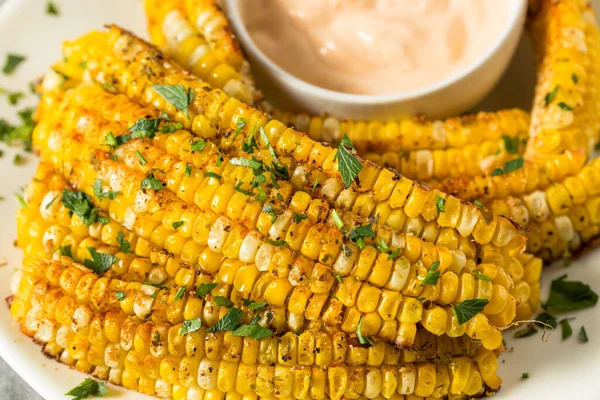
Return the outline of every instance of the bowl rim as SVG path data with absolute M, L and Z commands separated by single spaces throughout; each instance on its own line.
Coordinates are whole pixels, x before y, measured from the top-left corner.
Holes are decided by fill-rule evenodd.
M 257 58 L 259 62 L 284 79 L 298 90 L 323 99 L 328 99 L 333 101 L 357 104 L 381 104 L 408 101 L 427 96 L 447 88 L 471 75 L 479 69 L 499 51 L 505 42 L 509 40 L 512 33 L 515 29 L 521 31 L 523 27 L 516 26 L 525 14 L 527 7 L 527 0 L 509 0 L 508 5 L 510 14 L 502 32 L 489 48 L 466 67 L 461 69 L 442 80 L 418 89 L 398 93 L 378 95 L 345 93 L 320 87 L 295 76 L 278 65 L 265 55 L 252 38 L 243 22 L 238 5 L 241 0 L 225 0 L 226 11 L 231 21 L 232 27 L 235 33 L 239 38 L 245 50 L 253 57 Z

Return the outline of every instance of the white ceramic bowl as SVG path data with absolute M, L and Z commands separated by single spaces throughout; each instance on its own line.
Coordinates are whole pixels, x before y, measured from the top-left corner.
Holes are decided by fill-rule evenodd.
M 423 114 L 432 117 L 443 117 L 460 114 L 471 109 L 480 102 L 499 80 L 512 58 L 522 33 L 528 0 L 499 0 L 499 7 L 509 7 L 508 18 L 500 38 L 490 47 L 488 51 L 467 68 L 438 83 L 416 90 L 390 95 L 362 95 L 343 93 L 322 88 L 306 82 L 292 75 L 275 64 L 259 49 L 250 36 L 243 22 L 238 5 L 240 1 L 253 1 L 251 0 L 224 0 L 233 29 L 250 61 L 256 81 L 267 97 L 278 107 L 289 110 L 306 111 L 313 114 L 329 114 L 340 118 L 389 120 L 408 115 Z

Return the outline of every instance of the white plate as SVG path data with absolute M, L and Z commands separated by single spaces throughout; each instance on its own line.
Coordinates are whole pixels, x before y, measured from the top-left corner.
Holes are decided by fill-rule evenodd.
M 66 39 L 72 39 L 92 29 L 101 29 L 104 23 L 117 23 L 145 37 L 145 24 L 141 0 L 53 0 L 60 6 L 60 17 L 52 17 L 45 14 L 45 0 L 9 0 L 0 9 L 0 65 L 4 62 L 6 53 L 11 52 L 26 55 L 27 59 L 10 79 L 0 72 L 0 87 L 28 92 L 28 82 L 45 72 L 60 55 L 61 42 Z M 546 344 L 542 342 L 539 336 L 516 340 L 511 331 L 504 334 L 507 344 L 513 351 L 503 355 L 500 373 L 505 382 L 495 399 L 562 399 L 570 397 L 577 399 L 600 399 L 598 380 L 600 376 L 600 339 L 596 335 L 600 330 L 600 306 L 573 314 L 577 319 L 571 322 L 575 333 L 568 341 L 561 342 L 560 331 L 554 333 Z M 38 345 L 33 344 L 30 339 L 21 334 L 6 306 L 0 306 L 0 355 L 45 399 L 65 399 L 64 393 L 80 383 L 86 376 L 43 356 Z M 0 268 L 0 300 L 10 295 L 8 281 L 13 270 L 19 266 L 23 254 L 12 245 L 16 235 L 14 212 L 18 207 L 12 195 L 28 182 L 35 169 L 36 160 L 28 154 L 26 166 L 14 167 L 12 161 L 16 150 L 3 148 L 5 154 L 0 160 L 0 193 L 6 200 L 0 202 L 0 214 L 3 226 L 0 230 L 0 261 L 6 258 L 8 265 Z M 532 56 L 528 42 L 523 41 L 511 66 L 500 84 L 481 107 L 488 109 L 513 106 L 530 107 L 533 82 Z M 552 279 L 568 272 L 570 279 L 586 281 L 600 293 L 600 266 L 596 265 L 600 254 L 599 250 L 588 254 L 568 267 L 557 266 L 544 272 L 543 287 L 547 289 Z M 5 98 L 0 98 L 0 117 L 13 119 L 17 109 L 36 103 L 32 96 L 16 108 L 8 106 Z M 107 398 L 146 399 L 149 397 L 111 386 Z M 583 323 L 591 341 L 585 345 L 577 342 L 577 335 Z M 521 380 L 523 372 L 529 373 L 529 379 Z M 596 9 L 600 9 L 600 0 L 594 0 Z M 542 295 L 542 299 L 547 298 L 547 290 Z

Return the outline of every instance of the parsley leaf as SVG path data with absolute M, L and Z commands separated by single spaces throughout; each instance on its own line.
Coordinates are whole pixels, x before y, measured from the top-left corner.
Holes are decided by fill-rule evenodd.
M 210 328 L 207 332 L 212 333 L 220 331 L 229 331 L 235 329 L 240 323 L 242 315 L 242 310 L 237 308 L 231 308 L 214 326 Z
M 557 84 L 552 91 L 547 93 L 544 98 L 544 101 L 546 106 L 550 104 L 553 101 L 557 94 L 559 86 Z
M 446 200 L 446 199 L 443 198 L 436 194 L 435 199 L 436 203 L 436 207 L 439 213 L 445 213 L 445 208 L 444 208 Z
M 104 192 L 102 191 L 102 187 L 103 181 L 99 179 L 95 179 L 93 187 L 94 195 L 99 199 L 106 198 L 110 200 L 113 200 L 121 193 L 117 191 L 115 192 Z
M 522 379 L 528 379 L 529 377 L 529 373 L 525 372 L 523 373 L 522 374 Z
M 152 88 L 177 109 L 182 111 L 189 117 L 188 108 L 193 99 L 194 91 L 190 88 L 188 92 L 183 85 L 175 84 L 177 85 L 165 85 L 153 84 Z
M 191 147 L 191 151 L 201 151 L 205 148 L 206 144 L 207 143 L 203 140 L 201 139 L 192 143 Z
M 81 218 L 85 225 L 89 226 L 98 220 L 98 211 L 94 206 L 89 195 L 83 192 L 74 192 L 67 189 L 64 189 L 61 196 L 61 200 L 66 208 L 76 215 Z
M 558 325 L 558 323 L 555 317 L 550 314 L 546 313 L 542 313 L 536 317 L 536 320 L 544 324 L 550 325 L 554 330 Z
M 363 226 L 359 226 L 352 230 L 349 235 L 349 239 L 357 245 L 360 249 L 364 249 L 366 245 L 365 238 L 375 238 L 375 234 L 371 225 L 365 225 Z
M 161 181 L 156 178 L 155 178 L 153 173 L 151 173 L 147 176 L 141 182 L 141 188 L 146 189 L 152 189 L 158 191 L 163 190 L 164 186 L 162 185 Z
M 123 232 L 119 232 L 117 236 L 117 242 L 122 252 L 126 254 L 132 254 L 130 242 L 125 239 L 124 238 L 124 234 Z
M 582 343 L 587 343 L 589 340 L 587 333 L 584 326 L 582 326 L 579 333 L 579 341 Z
M 206 177 L 208 177 L 213 178 L 219 180 L 223 178 L 218 174 L 213 172 L 207 172 L 203 175 Z
M 197 288 L 196 293 L 198 297 L 203 298 L 208 294 L 217 286 L 218 286 L 218 283 L 203 283 Z
M 374 346 L 374 342 L 369 338 L 363 337 L 362 332 L 363 315 L 361 317 L 355 331 L 358 340 L 361 345 L 365 345 L 368 347 Z
M 273 331 L 256 324 L 245 324 L 241 325 L 233 330 L 232 335 L 233 336 L 250 337 L 257 340 L 271 336 L 273 333 Z
M 578 83 L 579 79 L 577 75 L 578 74 L 573 73 L 571 77 L 572 81 L 576 84 Z
M 331 213 L 332 218 L 335 224 L 339 230 L 343 231 L 345 230 L 345 226 L 343 221 L 341 217 L 336 210 L 333 210 Z
M 172 225 L 173 229 L 177 230 L 179 228 L 184 225 L 184 221 L 175 221 L 177 222 L 173 222 Z
M 558 107 L 565 111 L 572 111 L 574 108 L 570 106 L 563 102 L 559 102 L 558 105 Z
M 102 397 L 108 393 L 108 390 L 104 382 L 99 382 L 90 378 L 86 378 L 82 383 L 65 394 L 67 396 L 73 396 L 73 400 L 79 400 L 90 397 Z
M 497 168 L 490 174 L 493 176 L 497 176 L 513 172 L 523 167 L 524 163 L 524 157 L 520 157 L 515 159 L 505 162 L 504 169 L 498 168 Z
M 186 287 L 184 286 L 180 286 L 174 298 L 175 301 L 177 301 L 181 299 L 184 295 L 186 290 Z
M 347 148 L 353 149 L 354 148 L 346 133 L 340 145 L 336 156 L 338 161 L 338 168 L 346 189 L 355 181 L 363 167 L 362 163 Z
M 569 311 L 582 309 L 596 305 L 598 299 L 598 295 L 588 285 L 578 281 L 567 281 L 564 276 L 560 278 L 552 281 L 550 293 L 548 300 L 546 303 L 546 308 L 559 311 Z
M 503 136 L 504 144 L 506 152 L 510 154 L 516 154 L 518 153 L 519 145 L 519 139 L 520 138 L 516 137 Z
M 119 261 L 119 258 L 107 253 L 99 253 L 95 248 L 91 247 L 86 247 L 92 256 L 92 260 L 88 259 L 84 259 L 83 264 L 89 269 L 93 271 L 96 275 L 100 275 L 107 271 L 112 265 Z
M 472 299 L 470 300 L 466 300 L 456 305 L 452 308 L 456 314 L 459 325 L 461 325 L 467 322 L 479 313 L 483 311 L 484 307 L 489 303 L 489 299 Z
M 245 126 L 246 125 L 246 121 L 244 118 L 238 117 L 236 125 L 236 129 L 234 133 L 234 138 L 233 136 L 232 142 L 234 141 L 241 132 Z
M 293 222 L 298 223 L 303 220 L 307 219 L 307 216 L 304 214 L 298 213 L 294 213 L 293 216 Z
M 175 131 L 180 130 L 184 128 L 183 124 L 179 123 L 173 123 L 171 124 L 163 125 L 161 129 L 161 132 L 167 134 L 174 133 Z
M 15 71 L 15 70 L 22 62 L 26 60 L 26 57 L 17 54 L 13 54 L 9 53 L 7 56 L 3 69 L 3 73 L 6 74 L 10 74 Z
M 181 330 L 180 331 L 180 335 L 182 336 L 188 333 L 190 333 L 196 331 L 202 327 L 202 321 L 200 317 L 198 317 L 191 320 L 187 320 L 183 321 Z
M 290 247 L 288 243 L 283 240 L 272 240 L 268 238 L 265 238 L 265 242 L 274 246 L 279 247 Z
M 57 5 L 53 2 L 52 1 L 48 1 L 46 7 L 46 14 L 53 16 L 59 16 L 59 9 Z
M 139 150 L 136 150 L 136 157 L 137 157 L 140 164 L 141 165 L 143 166 L 147 164 L 147 160 L 145 158 Z
M 72 253 L 72 247 L 69 243 L 69 245 L 59 247 L 58 249 L 61 256 L 66 256 L 72 259 L 74 259 L 74 257 Z
M 252 196 L 253 194 L 252 192 L 241 188 L 241 186 L 243 183 L 242 181 L 238 181 L 234 188 L 234 190 L 247 196 Z
M 492 281 L 492 278 L 491 278 L 487 276 L 482 274 L 480 271 L 476 270 L 472 273 L 474 273 L 476 279 L 484 281 Z
M 567 318 L 566 318 L 564 319 L 563 319 L 559 322 L 561 327 L 562 333 L 562 340 L 566 340 L 567 339 L 573 334 L 573 330 Z
M 123 291 L 116 291 L 115 294 L 118 301 L 123 301 L 126 297 L 125 292 Z
M 235 304 L 227 298 L 223 296 L 215 296 L 214 299 L 214 301 L 217 306 L 223 306 L 229 308 L 233 306 Z
M 248 167 L 252 169 L 261 169 L 262 167 L 262 163 L 256 160 L 252 160 L 245 158 L 234 158 L 230 160 L 230 164 L 239 166 L 243 166 Z
M 187 165 L 186 163 L 185 174 L 188 178 L 189 177 L 191 176 L 192 169 L 190 164 L 188 163 Z
M 267 304 L 267 302 L 257 302 L 251 301 L 244 299 L 244 305 L 246 305 L 250 311 L 256 311 L 266 306 Z
M 158 127 L 160 123 L 161 119 L 159 117 L 154 119 L 141 119 L 137 121 L 129 128 L 129 132 L 131 132 L 131 135 L 120 135 L 119 138 L 122 138 L 123 142 L 122 144 L 132 138 L 153 138 L 158 131 Z
M 423 286 L 427 284 L 432 285 L 436 285 L 440 276 L 440 271 L 437 271 L 438 267 L 439 269 L 440 262 L 438 261 L 432 263 L 422 283 L 421 282 L 421 286 Z
M 114 86 L 110 84 L 106 83 L 103 83 L 100 85 L 102 89 L 110 93 L 115 94 L 118 92 L 117 88 Z

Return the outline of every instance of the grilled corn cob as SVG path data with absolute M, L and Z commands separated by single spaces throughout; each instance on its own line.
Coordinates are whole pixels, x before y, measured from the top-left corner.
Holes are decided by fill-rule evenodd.
M 20 322 L 24 331 L 43 344 L 45 353 L 79 369 L 144 393 L 177 399 L 213 395 L 264 396 L 304 398 L 356 398 L 360 396 L 394 398 L 399 395 L 412 395 L 431 398 L 442 398 L 448 395 L 481 395 L 486 388 L 497 389 L 502 381 L 496 376 L 497 364 L 496 354 L 463 337 L 454 339 L 433 336 L 425 332 L 419 332 L 417 348 L 400 352 L 384 342 L 377 342 L 371 347 L 360 346 L 356 338 L 340 332 L 331 335 L 321 332 L 288 333 L 257 340 L 247 337 L 236 337 L 230 332 L 207 333 L 204 328 L 182 335 L 182 323 L 173 324 L 140 319 L 115 310 L 100 312 L 94 309 L 95 303 L 70 287 L 64 271 L 83 271 L 81 267 L 63 258 L 49 263 L 25 259 L 25 271 L 18 283 L 11 311 Z
M 448 212 L 438 214 L 433 201 L 439 194 L 413 182 L 399 177 L 370 163 L 365 163 L 359 176 L 360 186 L 354 185 L 345 190 L 335 161 L 336 153 L 333 149 L 313 142 L 306 136 L 285 127 L 277 121 L 267 121 L 263 114 L 233 99 L 228 99 L 222 92 L 210 90 L 200 82 L 193 84 L 196 97 L 189 107 L 190 111 L 194 109 L 205 113 L 192 116 L 191 122 L 183 113 L 177 112 L 138 80 L 135 91 L 128 90 L 134 98 L 163 107 L 178 121 L 189 126 L 194 133 L 205 138 L 219 135 L 221 139 L 220 147 L 225 150 L 239 149 L 243 141 L 251 135 L 253 125 L 256 129 L 264 125 L 266 135 L 271 143 L 267 143 L 259 138 L 256 142 L 261 151 L 259 155 L 267 162 L 273 160 L 269 153 L 270 148 L 278 156 L 301 167 L 295 169 L 291 182 L 297 188 L 312 190 L 312 186 L 320 187 L 320 195 L 344 208 L 357 210 L 366 215 L 379 213 L 383 207 L 393 213 L 398 212 L 404 207 L 405 215 L 419 228 L 409 230 L 421 232 L 425 223 L 424 215 L 429 220 L 437 218 L 441 226 L 458 227 L 461 210 L 465 209 L 463 223 L 460 228 L 464 236 L 473 238 L 476 243 L 482 244 L 489 243 L 489 239 L 483 239 L 478 233 L 472 234 L 474 225 L 484 220 L 478 209 L 451 197 L 447 197 Z M 126 79 L 131 73 L 136 74 L 138 62 L 146 64 L 150 59 L 154 66 L 154 77 L 144 76 L 154 83 L 180 82 L 190 84 L 196 80 L 176 67 L 160 62 L 155 62 L 157 55 L 154 50 L 141 41 L 113 27 L 109 35 L 111 46 L 105 50 L 116 55 L 114 60 L 106 59 L 102 62 L 88 62 L 93 68 L 88 70 L 93 78 L 113 79 L 117 90 L 125 90 L 126 81 L 118 83 L 120 77 Z M 494 246 L 510 243 L 509 247 L 519 252 L 524 245 L 524 239 L 507 220 L 500 218 L 484 230 L 495 229 L 494 224 L 500 228 L 491 237 Z M 94 42 L 99 38 L 87 37 L 80 42 L 66 47 L 67 64 L 93 56 L 77 51 L 84 42 L 90 40 Z M 247 122 L 237 135 L 232 134 L 241 118 Z M 218 129 L 209 126 L 214 117 L 219 117 Z M 57 65 L 59 69 L 74 70 L 68 66 Z M 123 68 L 132 70 L 123 77 Z M 206 102 L 212 106 L 195 108 Z M 105 73 L 114 70 L 110 77 Z M 123 65 L 119 59 L 128 61 Z M 410 227 L 401 227 L 407 231 Z
M 290 235 L 284 231 L 290 229 L 302 256 L 295 255 L 292 241 L 291 249 L 278 247 L 267 240 L 263 243 L 260 231 L 249 232 L 243 224 L 237 225 L 228 217 L 217 218 L 206 239 L 200 235 L 188 241 L 196 253 L 215 260 L 209 265 L 197 258 L 201 270 L 206 273 L 219 272 L 219 265 L 235 268 L 238 264 L 227 261 L 219 263 L 220 255 L 256 263 L 256 267 L 241 273 L 252 281 L 240 279 L 246 290 L 233 298 L 250 296 L 254 300 L 264 300 L 291 313 L 288 319 L 292 329 L 303 329 L 304 320 L 313 321 L 323 313 L 324 324 L 335 326 L 340 324 L 350 330 L 362 312 L 374 312 L 354 307 L 354 303 L 362 282 L 381 287 L 386 286 L 386 290 L 364 290 L 366 298 L 373 298 L 379 314 L 374 314 L 373 325 L 376 334 L 402 343 L 412 343 L 410 332 L 415 331 L 417 321 L 437 334 L 455 334 L 456 325 L 449 308 L 443 305 L 477 297 L 484 298 L 493 293 L 493 281 L 506 286 L 503 293 L 513 285 L 507 273 L 492 264 L 478 268 L 491 268 L 492 277 L 490 282 L 477 282 L 468 268 L 461 272 L 462 267 L 452 263 L 452 253 L 446 249 L 419 245 L 416 263 L 403 256 L 413 257 L 408 245 L 395 264 L 386 253 L 378 257 L 376 247 L 368 246 L 363 251 L 352 245 L 347 246 L 352 256 L 341 250 L 343 236 L 337 228 L 332 228 L 309 217 L 301 230 L 290 227 L 289 215 L 283 214 L 284 222 L 281 227 L 275 222 L 268 230 L 273 242 Z M 63 166 L 69 178 L 78 188 L 91 192 L 92 183 L 98 178 L 131 195 L 120 196 L 101 207 L 108 208 L 110 217 L 127 225 L 126 214 L 134 217 L 132 229 L 156 246 L 177 254 L 181 252 L 186 239 L 170 226 L 172 221 L 182 217 L 182 209 L 188 212 L 192 221 L 198 217 L 198 211 L 194 205 L 181 202 L 168 193 L 160 192 L 160 196 L 144 193 L 149 210 L 158 209 L 146 216 L 135 208 L 147 208 L 139 203 L 139 187 L 144 175 L 131 173 L 124 179 L 121 172 L 132 166 L 142 167 L 147 170 L 157 169 L 176 170 L 164 161 L 159 161 L 158 151 L 152 153 L 150 145 L 132 141 L 119 147 L 114 154 L 125 161 L 126 167 L 112 160 L 100 161 L 102 154 L 89 154 L 85 146 L 73 146 L 75 138 L 80 136 L 97 143 L 99 138 L 93 136 L 104 130 L 95 128 L 71 134 L 60 132 L 58 137 L 44 137 L 44 132 L 58 132 L 55 127 L 42 120 L 36 129 L 36 147 L 50 149 L 50 143 L 60 143 L 60 154 L 42 152 L 42 157 L 53 158 L 56 166 Z M 440 271 L 453 270 L 440 284 L 440 306 L 429 312 L 424 312 L 420 303 L 407 299 L 403 302 L 399 291 L 405 287 L 403 294 L 410 297 L 424 296 L 436 300 L 438 296 L 437 286 L 430 297 L 418 284 L 427 274 L 427 267 L 438 260 L 432 257 L 439 257 Z M 490 297 L 490 321 L 502 327 L 514 319 L 516 300 L 511 296 L 499 295 Z M 486 323 L 487 319 L 482 316 L 468 333 L 472 336 L 476 336 L 491 348 L 497 348 L 501 343 L 500 333 Z M 331 267 L 338 258 L 339 279 L 352 278 L 352 286 L 337 289 L 336 293 L 344 298 L 344 302 L 321 295 L 332 290 L 335 280 Z M 317 237 L 327 232 L 336 240 L 314 253 L 314 240 L 308 228 L 312 224 Z M 147 164 L 141 165 L 137 160 L 131 163 L 139 146 L 143 145 Z M 419 243 L 419 239 L 398 235 L 392 237 L 391 245 L 395 248 L 394 242 Z M 207 193 L 203 190 L 204 197 L 199 204 L 212 203 L 214 212 L 216 202 L 206 197 Z M 225 169 L 220 173 L 222 181 L 233 175 Z M 69 158 L 73 154 L 85 161 L 78 165 Z M 295 290 L 290 282 L 289 275 L 293 276 L 298 286 Z M 86 168 L 89 159 L 96 160 L 94 168 Z M 64 130 L 69 128 L 69 121 L 62 120 L 60 123 Z M 93 116 L 84 114 L 88 124 L 92 124 Z M 177 181 L 167 176 L 166 181 L 177 185 Z M 240 211 L 244 208 L 243 203 L 233 209 Z M 271 272 L 259 278 L 259 271 Z M 338 314 L 342 311 L 347 315 L 340 320 Z M 166 212 L 160 204 L 169 204 Z M 399 337 L 390 336 L 398 329 Z M 80 126 L 76 112 L 74 122 Z M 240 169 L 227 163 L 231 170 Z M 404 314 L 408 309 L 413 317 Z M 253 206 L 257 213 L 262 208 Z M 205 224 L 207 220 L 202 218 L 200 223 Z M 177 214 L 176 219 L 168 215 Z M 306 278 L 307 284 L 300 284 Z
M 536 88 L 530 133 L 531 139 L 526 153 L 529 158 L 545 164 L 547 159 L 570 150 L 579 149 L 589 154 L 599 139 L 600 123 L 598 93 L 600 86 L 600 78 L 596 67 L 600 61 L 600 37 L 594 13 L 588 1 L 575 0 L 559 1 L 544 0 L 531 3 L 529 25 L 538 55 L 538 81 Z
M 227 94 L 249 104 L 260 100 L 260 93 L 254 88 L 254 84 L 249 72 L 249 64 L 244 58 L 238 45 L 229 29 L 224 16 L 220 9 L 211 1 L 197 0 L 186 2 L 182 0 L 146 0 L 145 5 L 149 31 L 153 42 L 162 48 L 171 57 L 215 88 L 223 89 Z

